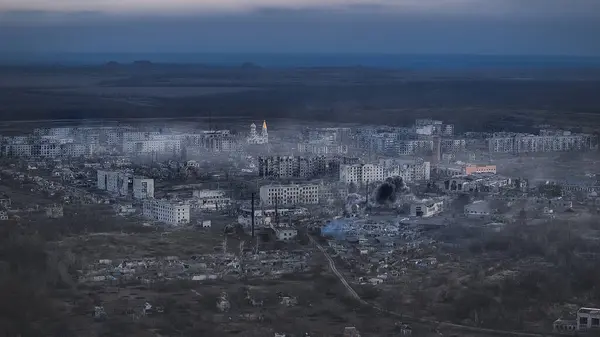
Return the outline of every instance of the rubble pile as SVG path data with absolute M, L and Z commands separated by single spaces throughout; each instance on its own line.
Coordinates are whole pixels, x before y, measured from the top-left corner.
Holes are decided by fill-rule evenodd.
M 232 254 L 209 254 L 182 259 L 178 257 L 127 259 L 117 261 L 105 259 L 100 260 L 84 269 L 80 278 L 80 282 L 117 282 L 121 280 L 135 280 L 148 284 L 163 280 L 182 280 L 203 281 L 216 280 L 231 277 L 237 278 L 242 277 L 277 278 L 285 274 L 304 271 L 308 270 L 309 253 L 301 252 L 260 251 L 256 254 L 246 253 L 242 259 Z

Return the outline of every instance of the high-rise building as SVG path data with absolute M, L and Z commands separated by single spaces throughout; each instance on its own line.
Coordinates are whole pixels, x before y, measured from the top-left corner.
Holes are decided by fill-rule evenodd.
M 441 139 L 439 136 L 434 136 L 433 139 L 433 162 L 437 164 L 441 161 L 442 152 L 442 148 Z

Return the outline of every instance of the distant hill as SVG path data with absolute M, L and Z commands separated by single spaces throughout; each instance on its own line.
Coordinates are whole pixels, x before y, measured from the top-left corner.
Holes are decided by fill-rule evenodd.
M 105 64 L 105 67 L 116 67 L 120 66 L 120 63 L 119 63 L 115 61 L 110 61 Z
M 154 64 L 151 61 L 147 60 L 136 60 L 138 61 L 134 61 L 132 64 L 136 66 L 151 66 Z

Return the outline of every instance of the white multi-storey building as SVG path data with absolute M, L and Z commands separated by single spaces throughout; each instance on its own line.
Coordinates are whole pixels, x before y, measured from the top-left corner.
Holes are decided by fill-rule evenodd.
M 131 131 L 129 132 L 123 132 L 122 137 L 123 142 L 135 141 L 150 140 L 154 139 L 154 137 L 159 136 L 160 132 L 155 131 L 151 132 L 135 131 Z
M 454 134 L 454 125 L 452 124 L 448 124 L 443 126 L 442 134 L 443 136 L 452 137 Z
M 106 144 L 110 146 L 121 145 L 123 141 L 123 133 L 116 130 L 110 130 L 105 134 L 106 136 Z
M 415 140 L 402 140 L 398 141 L 397 147 L 398 151 L 398 154 L 403 155 L 410 155 L 429 152 L 433 151 L 434 147 L 434 141 L 431 139 L 417 139 Z
M 146 218 L 165 223 L 173 225 L 178 225 L 185 224 L 190 222 L 190 205 L 185 203 L 166 201 L 168 200 L 159 200 L 149 199 L 143 202 L 143 214 Z
M 44 143 L 46 144 L 42 144 L 35 146 L 34 147 L 34 155 L 38 155 L 42 157 L 56 157 L 60 156 L 61 152 L 61 148 L 59 144 L 53 143 Z M 39 150 L 39 153 L 35 153 L 38 152 Z
M 309 153 L 321 155 L 324 154 L 348 154 L 348 145 L 326 144 L 314 144 L 298 143 L 297 150 L 301 153 Z
M 311 204 L 319 204 L 319 185 L 307 184 L 299 185 L 291 184 L 289 185 L 269 185 L 261 186 L 260 191 L 260 200 L 263 205 L 269 206 L 277 204 L 282 205 Z
M 8 137 L 4 137 L 3 139 L 7 144 L 11 145 L 15 145 L 28 144 L 30 140 L 30 137 L 28 136 L 12 136 Z
M 541 135 L 520 134 L 508 135 L 495 135 L 488 139 L 489 152 L 494 153 L 520 153 L 543 152 L 583 151 L 592 149 L 595 145 L 594 136 L 587 134 L 572 134 L 568 132 L 556 133 L 542 132 Z
M 70 143 L 62 146 L 62 153 L 64 156 L 73 157 L 78 157 L 89 156 L 93 154 L 94 147 L 93 144 L 85 145 L 87 144 Z
M 32 156 L 32 154 L 33 146 L 29 144 L 8 144 L 10 145 L 6 145 L 2 146 L 2 154 L 3 156 L 12 157 L 21 157 L 19 156 L 27 157 Z
M 405 182 L 426 181 L 430 179 L 431 167 L 430 162 L 424 161 L 421 159 L 410 160 L 400 159 L 383 159 L 378 162 L 384 167 L 384 179 L 388 177 L 398 176 L 402 177 Z
M 154 179 L 142 177 L 133 177 L 133 197 L 136 199 L 150 199 L 154 198 Z
M 378 164 L 366 164 L 344 165 L 340 165 L 340 181 L 346 183 L 362 184 L 366 183 L 382 181 L 390 177 L 398 176 L 402 177 L 405 182 L 425 181 L 430 179 L 431 166 L 429 162 L 417 160 L 383 160 Z
M 129 141 L 123 141 L 123 152 L 127 154 L 142 154 L 179 153 L 181 150 L 181 140 L 162 139 L 157 140 L 151 140 Z
M 322 155 L 320 156 L 312 156 L 308 157 L 300 156 L 267 156 L 258 158 L 258 171 L 260 177 L 269 178 L 308 178 L 329 176 L 330 177 L 337 177 L 339 173 L 339 166 L 342 164 L 349 164 L 358 162 L 358 158 L 340 157 L 327 157 Z
M 510 153 L 514 152 L 514 137 L 494 137 L 488 139 L 489 152 L 494 153 Z
M 384 169 L 383 165 L 369 164 L 355 164 L 353 165 L 340 165 L 340 181 L 346 183 L 351 183 L 360 184 L 372 182 L 382 181 L 387 178 L 384 174 Z
M 73 133 L 74 129 L 70 127 L 61 127 L 59 128 L 50 128 L 48 131 L 48 135 L 51 136 L 61 138 L 66 138 L 70 137 Z
M 441 151 L 444 153 L 453 153 L 464 152 L 466 149 L 466 139 L 442 139 L 441 142 Z

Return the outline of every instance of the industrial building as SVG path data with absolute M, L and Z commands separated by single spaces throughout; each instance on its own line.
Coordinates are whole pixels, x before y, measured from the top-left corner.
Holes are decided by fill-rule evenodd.
M 213 210 L 224 209 L 230 206 L 231 202 L 231 198 L 227 197 L 225 191 L 219 190 L 197 190 L 193 192 L 194 203 L 193 206 L 200 209 L 205 210 Z
M 510 178 L 503 177 L 492 174 L 476 173 L 478 174 L 455 176 L 451 178 L 441 180 L 438 184 L 438 187 L 442 190 L 451 193 L 472 193 L 483 192 L 487 193 L 492 192 L 497 192 L 502 188 L 511 185 L 512 181 Z
M 292 227 L 283 225 L 277 226 L 273 225 L 269 226 L 272 228 L 275 234 L 275 237 L 277 241 L 288 241 L 292 240 L 296 238 L 298 234 L 298 230 Z
M 488 173 L 495 174 L 497 173 L 497 169 L 496 165 L 481 165 L 471 164 L 467 164 L 463 166 L 463 174 L 468 175 L 474 174 L 477 173 Z
M 574 335 L 580 333 L 586 334 L 593 333 L 600 331 L 600 309 L 596 308 L 582 307 L 577 312 L 575 320 L 570 320 L 558 319 L 553 324 L 554 332 L 572 334 Z
M 464 206 L 464 212 L 465 216 L 470 217 L 483 217 L 488 216 L 492 214 L 492 209 L 489 202 L 486 200 L 478 200 Z
M 411 204 L 410 211 L 410 215 L 416 217 L 430 217 L 441 213 L 444 209 L 444 200 L 437 200 L 427 199 L 425 200 L 421 200 Z

